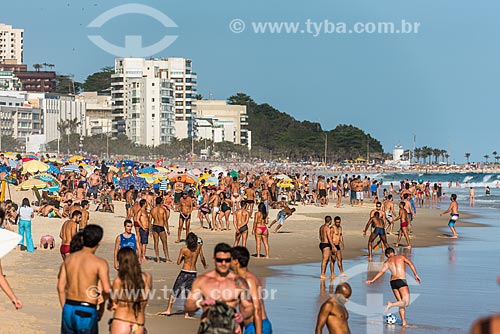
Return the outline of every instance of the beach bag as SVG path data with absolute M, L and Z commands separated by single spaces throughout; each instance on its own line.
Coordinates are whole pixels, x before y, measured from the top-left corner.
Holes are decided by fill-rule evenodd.
M 235 320 L 235 309 L 227 305 L 226 303 L 217 301 L 216 304 L 209 307 L 206 313 L 206 317 L 204 321 L 200 323 L 198 334 L 233 334 L 235 331 L 238 325 Z

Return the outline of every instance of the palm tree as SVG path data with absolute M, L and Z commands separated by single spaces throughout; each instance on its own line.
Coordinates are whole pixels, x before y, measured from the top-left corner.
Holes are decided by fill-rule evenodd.
M 447 165 L 449 165 L 449 159 L 450 155 L 447 153 L 445 153 L 444 156 L 445 159 L 446 157 Z
M 441 154 L 441 150 L 439 149 L 434 148 L 433 150 L 432 148 L 432 154 L 435 158 L 435 162 L 436 164 L 438 163 L 438 159 Z
M 488 164 L 488 160 L 490 156 L 487 154 L 483 156 L 485 159 L 485 163 Z
M 414 153 L 413 152 L 415 159 L 416 157 L 416 162 L 418 163 L 421 161 L 419 161 L 421 157 L 422 149 L 420 148 L 415 148 Z
M 42 65 L 40 64 L 33 64 L 33 67 L 38 73 L 42 67 Z
M 469 159 L 471 154 L 469 153 L 465 153 L 465 156 L 467 160 L 467 164 L 469 164 Z
M 498 163 L 498 160 L 496 156 L 497 156 L 497 151 L 493 151 L 492 153 L 492 157 L 495 158 L 495 163 Z

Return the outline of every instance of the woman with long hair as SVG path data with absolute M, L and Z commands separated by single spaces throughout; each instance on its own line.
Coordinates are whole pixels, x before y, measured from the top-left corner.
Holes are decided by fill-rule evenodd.
M 152 285 L 152 278 L 150 274 L 142 272 L 137 254 L 132 248 L 124 247 L 118 251 L 117 257 L 118 263 L 118 277 L 114 280 L 112 288 L 113 292 L 112 297 L 113 304 L 111 309 L 115 311 L 112 319 L 110 319 L 110 333 L 115 334 L 143 334 L 147 333 L 144 326 L 145 322 L 145 308 L 147 304 L 149 292 Z
M 34 210 L 30 207 L 29 198 L 23 198 L 21 207 L 18 210 L 19 219 L 18 232 L 22 238 L 18 245 L 20 249 L 25 243 L 24 241 L 26 237 L 26 248 L 28 252 L 34 252 L 35 249 L 31 231 L 31 223 L 34 216 Z
M 261 242 L 263 242 L 265 250 L 265 258 L 269 258 L 269 248 L 268 239 L 269 233 L 267 225 L 268 223 L 268 216 L 265 204 L 261 202 L 258 206 L 258 209 L 254 216 L 254 222 L 252 232 L 252 234 L 255 234 L 256 242 L 256 247 L 257 255 L 256 253 L 257 258 L 260 258 Z

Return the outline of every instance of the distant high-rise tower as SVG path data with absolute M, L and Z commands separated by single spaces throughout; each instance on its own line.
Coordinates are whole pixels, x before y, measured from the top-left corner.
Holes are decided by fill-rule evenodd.
M 0 23 L 0 63 L 22 64 L 24 60 L 23 53 L 23 39 L 24 29 L 16 29 L 11 26 Z

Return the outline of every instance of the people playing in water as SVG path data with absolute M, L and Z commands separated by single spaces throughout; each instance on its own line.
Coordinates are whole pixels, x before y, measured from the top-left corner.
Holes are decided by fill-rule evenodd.
M 452 233 L 451 239 L 452 238 L 458 238 L 459 235 L 457 233 L 455 227 L 455 225 L 459 217 L 458 206 L 458 204 L 456 200 L 458 195 L 454 194 L 453 193 L 450 197 L 451 202 L 447 210 L 441 213 L 440 216 L 444 214 L 450 213 L 450 219 L 448 223 L 448 227 L 449 227 Z

